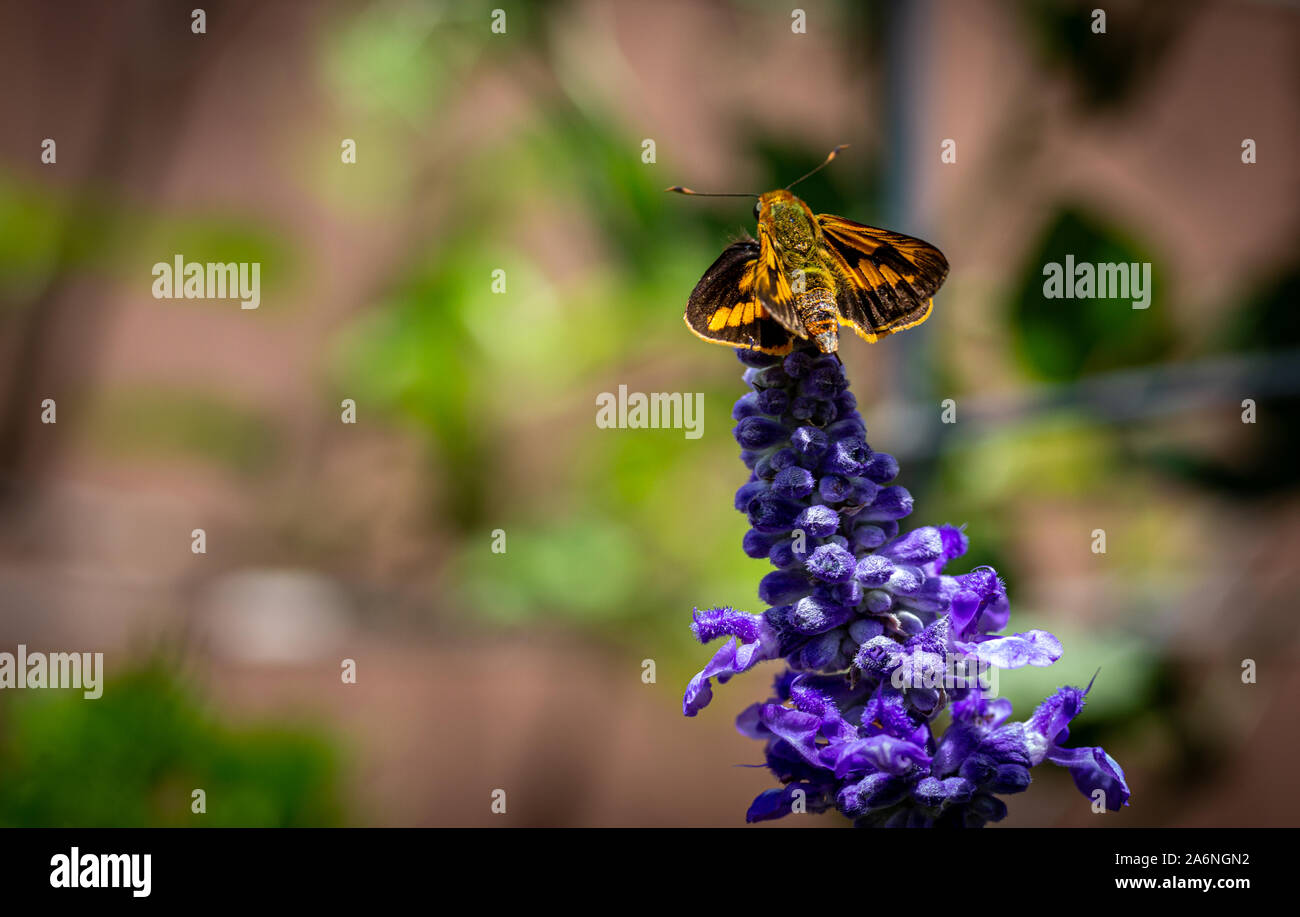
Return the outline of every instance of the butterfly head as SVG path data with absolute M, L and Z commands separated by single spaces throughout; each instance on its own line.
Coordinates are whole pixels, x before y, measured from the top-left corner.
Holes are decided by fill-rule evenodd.
M 762 194 L 755 206 L 755 214 L 762 230 L 770 234 L 779 249 L 806 253 L 814 247 L 816 240 L 816 220 L 811 210 L 805 202 L 787 190 L 779 189 Z

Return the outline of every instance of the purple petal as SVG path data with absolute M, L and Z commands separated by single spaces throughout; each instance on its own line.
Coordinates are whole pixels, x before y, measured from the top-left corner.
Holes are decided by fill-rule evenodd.
M 922 747 L 914 743 L 882 734 L 868 738 L 826 747 L 821 753 L 823 763 L 832 768 L 837 778 L 843 778 L 852 773 L 872 770 L 898 775 L 905 773 L 914 765 L 928 766 L 931 760 Z
M 1091 799 L 1095 790 L 1100 788 L 1104 791 L 1107 810 L 1117 811 L 1123 806 L 1128 805 L 1131 794 L 1122 769 L 1115 760 L 1100 747 L 1086 747 L 1071 749 L 1054 747 L 1046 758 L 1054 763 L 1068 768 L 1079 791 Z
M 1060 744 L 1068 739 L 1068 724 L 1083 710 L 1085 691 L 1073 686 L 1064 686 L 1042 702 L 1026 724 L 1027 728 L 1039 734 L 1046 745 Z
M 822 718 L 814 714 L 787 708 L 777 704 L 767 704 L 762 707 L 761 716 L 763 724 L 775 735 L 784 740 L 808 762 L 821 767 L 822 762 L 819 760 L 816 739 L 822 724 Z
M 750 823 L 780 818 L 791 813 L 794 800 L 798 791 L 804 794 L 807 813 L 820 813 L 830 806 L 823 789 L 810 783 L 792 783 L 782 788 L 765 790 L 752 802 L 746 814 L 746 821 Z
M 1061 657 L 1063 649 L 1058 639 L 1047 631 L 1032 630 L 1021 634 L 991 638 L 977 642 L 959 645 L 962 650 L 976 657 L 983 662 L 1004 669 L 1014 669 L 1029 665 L 1040 667 L 1051 665 Z
M 712 700 L 711 678 L 717 677 L 720 683 L 724 683 L 734 675 L 748 670 L 761 661 L 776 657 L 778 649 L 777 640 L 764 621 L 759 630 L 758 639 L 754 642 L 740 643 L 736 638 L 732 638 L 718 650 L 706 666 L 689 683 L 683 699 L 683 713 L 687 716 L 694 716 Z

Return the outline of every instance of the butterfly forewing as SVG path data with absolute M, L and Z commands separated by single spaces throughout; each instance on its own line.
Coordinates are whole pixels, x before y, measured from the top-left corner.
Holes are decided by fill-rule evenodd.
M 823 214 L 816 216 L 826 243 L 826 255 L 843 276 L 845 282 L 837 292 L 837 306 L 842 320 L 869 341 L 920 324 L 929 316 L 932 305 L 931 298 L 947 276 L 948 265 L 942 253 L 927 243 L 909 236 L 861 224 L 836 216 Z
M 691 330 L 699 337 L 717 343 L 775 354 L 789 353 L 793 347 L 792 335 L 769 312 L 759 291 L 759 272 L 762 268 L 760 244 L 754 240 L 746 239 L 730 245 L 706 272 L 691 294 L 684 318 Z
M 806 336 L 795 307 L 795 297 L 784 267 L 778 255 L 767 228 L 759 224 L 759 255 L 754 270 L 754 283 L 759 299 L 770 313 L 786 330 L 799 337 Z

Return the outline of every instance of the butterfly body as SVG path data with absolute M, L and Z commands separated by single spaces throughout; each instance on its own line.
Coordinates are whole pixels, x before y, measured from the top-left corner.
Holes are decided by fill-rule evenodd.
M 700 338 L 729 346 L 777 354 L 789 353 L 798 338 L 811 340 L 823 354 L 837 352 L 839 325 L 847 325 L 868 342 L 921 323 L 930 315 L 933 294 L 945 279 L 949 265 L 938 249 L 917 239 L 825 214 L 815 215 L 806 203 L 785 189 L 759 195 L 755 211 L 758 222 L 758 239 L 743 239 L 730 245 L 704 275 L 692 293 L 684 317 L 689 328 Z

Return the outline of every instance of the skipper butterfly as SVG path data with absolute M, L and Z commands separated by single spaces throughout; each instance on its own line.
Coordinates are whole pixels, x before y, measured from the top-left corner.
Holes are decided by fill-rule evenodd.
M 830 163 L 847 144 L 834 148 L 823 163 L 785 188 L 761 194 L 706 195 L 678 185 L 665 190 L 689 195 L 757 197 L 754 213 L 758 223 L 758 239 L 745 238 L 730 245 L 705 273 L 690 296 L 684 317 L 691 331 L 706 341 L 778 355 L 789 353 L 798 339 L 811 339 L 822 354 L 838 351 L 838 327 L 845 324 L 869 342 L 924 322 L 932 312 L 932 297 L 946 278 L 949 263 L 937 248 L 919 239 L 827 214 L 817 214 L 788 190 Z

